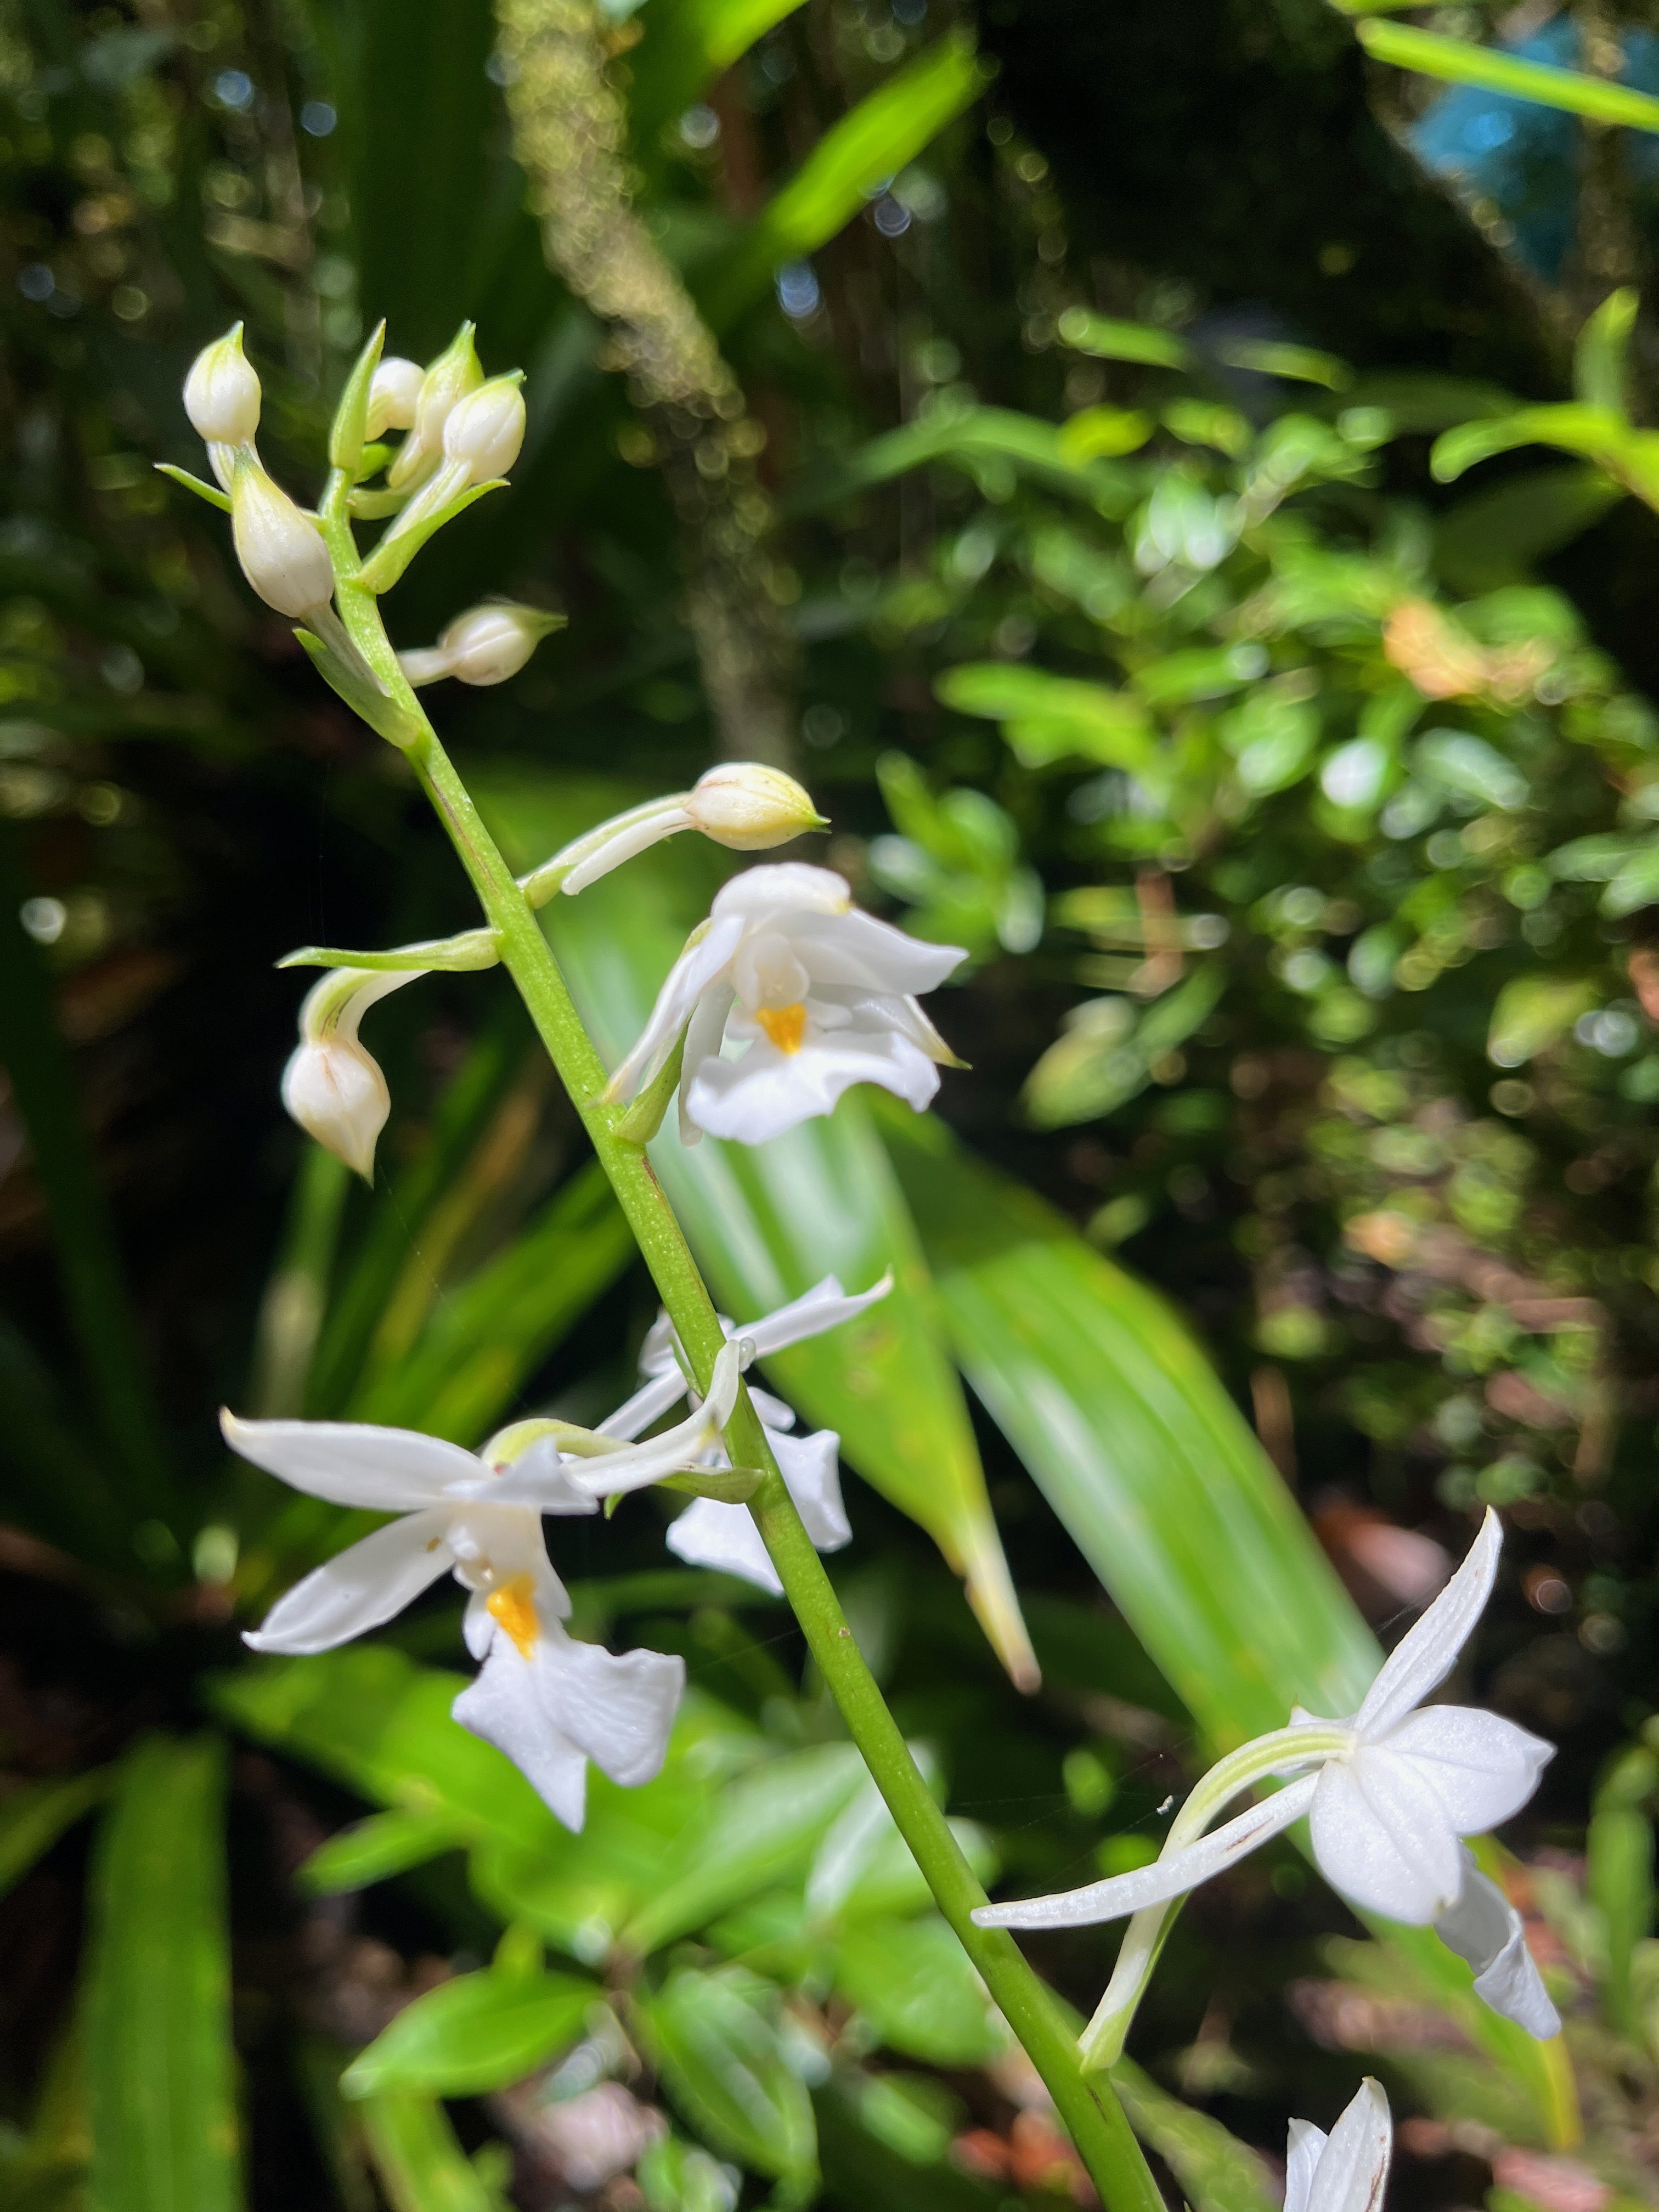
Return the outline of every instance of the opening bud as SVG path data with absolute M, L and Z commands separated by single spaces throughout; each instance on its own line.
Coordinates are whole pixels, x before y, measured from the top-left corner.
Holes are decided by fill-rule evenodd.
M 449 346 L 424 371 L 417 398 L 413 428 L 387 471 L 386 482 L 392 489 L 406 489 L 428 472 L 441 451 L 447 417 L 458 401 L 483 383 L 483 371 L 473 344 L 473 325 L 465 323 Z
M 327 549 L 316 526 L 270 478 L 250 448 L 238 453 L 230 484 L 234 543 L 239 562 L 256 593 L 276 611 L 302 619 L 331 603 L 335 578 Z
M 416 422 L 425 374 L 418 363 L 396 356 L 383 359 L 376 368 L 371 383 L 365 428 L 366 437 L 375 440 L 389 429 L 410 429 Z
M 735 850 L 750 851 L 771 848 L 807 830 L 828 827 L 805 790 L 787 774 L 757 763 L 724 763 L 702 775 L 683 802 L 692 825 L 715 842 Z
M 191 425 L 208 445 L 240 446 L 251 443 L 257 434 L 260 416 L 262 392 L 258 377 L 242 353 L 242 325 L 240 321 L 223 337 L 202 350 L 193 362 L 184 387 L 184 404 Z
M 372 1181 L 376 1141 L 390 1114 L 390 1095 L 381 1068 L 357 1037 L 362 1014 L 378 1000 L 410 981 L 419 970 L 389 972 L 345 969 L 326 973 L 307 995 L 301 1012 L 301 1042 L 285 1067 L 280 1092 L 287 1112 L 309 1135 L 367 1181 Z
M 434 647 L 400 654 L 400 663 L 410 683 L 418 685 L 449 677 L 478 687 L 501 684 L 518 673 L 527 663 L 541 638 L 563 624 L 563 617 L 519 605 L 502 603 L 479 605 L 454 618 L 445 629 Z
M 519 372 L 492 379 L 454 404 L 445 422 L 442 442 L 446 462 L 464 464 L 471 483 L 478 483 L 506 475 L 518 458 L 525 437 L 526 417 Z

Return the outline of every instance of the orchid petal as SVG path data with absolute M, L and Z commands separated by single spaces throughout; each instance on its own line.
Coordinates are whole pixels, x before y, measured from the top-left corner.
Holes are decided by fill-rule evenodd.
M 1461 1881 L 1458 1847 L 1440 1799 L 1409 1761 L 1361 1751 L 1345 1759 L 1328 1760 L 1316 1778 L 1310 1825 L 1314 1856 L 1324 1878 L 1351 1902 L 1411 1925 L 1429 1923 L 1458 1894 Z
M 1292 1823 L 1309 1809 L 1322 1777 L 1308 1775 L 1196 1842 L 1139 1869 L 1070 1892 L 980 1909 L 971 1915 L 977 1925 L 1025 1929 L 1095 1924 L 1122 1917 L 1183 1894 L 1225 1869 Z
M 835 872 L 798 862 L 764 864 L 746 869 L 723 885 L 713 902 L 711 912 L 717 918 L 737 917 L 748 926 L 771 923 L 801 914 L 842 915 L 851 910 L 851 891 L 847 881 Z
M 633 1094 L 656 1070 L 699 1000 L 730 961 L 743 935 L 743 923 L 734 917 L 715 921 L 701 940 L 681 953 L 664 983 L 644 1031 L 611 1079 L 606 1094 L 615 1099 Z
M 686 1395 L 686 1382 L 677 1368 L 653 1377 L 618 1408 L 599 1424 L 599 1433 L 630 1443 Z
M 483 1468 L 477 1456 L 454 1443 L 415 1431 L 366 1424 L 296 1420 L 243 1420 L 226 1411 L 220 1417 L 226 1442 L 242 1456 L 302 1492 L 334 1504 L 383 1511 L 416 1510 L 436 1503 L 479 1479 Z
M 1392 2150 L 1392 2128 L 1387 2100 L 1379 2084 L 1369 2076 L 1337 2122 L 1318 2160 L 1309 2193 L 1308 2212 L 1379 2212 L 1385 2191 Z
M 1488 1601 L 1496 1577 L 1503 1532 L 1496 1512 L 1489 1508 L 1481 1528 L 1466 1558 L 1431 1606 L 1388 1658 L 1354 1718 L 1355 1730 L 1367 1740 L 1376 1741 L 1421 1703 L 1449 1674 Z
M 1283 2212 L 1310 2212 L 1313 2182 L 1318 2162 L 1329 2138 L 1312 2123 L 1293 2118 L 1289 2122 L 1286 2183 Z
M 451 1716 L 460 1724 L 503 1753 L 522 1772 L 556 1816 L 568 1829 L 579 1832 L 584 1825 L 586 1756 L 581 1748 L 548 1719 L 532 1667 L 507 1637 L 496 1635 L 479 1675 L 454 1699 Z
M 704 1454 L 720 1442 L 720 1433 L 732 1413 L 744 1361 L 743 1340 L 726 1343 L 717 1358 L 708 1400 L 683 1422 L 646 1443 L 626 1445 L 616 1452 L 579 1463 L 566 1462 L 562 1472 L 568 1480 L 594 1497 L 621 1495 L 662 1480 L 665 1475 L 697 1468 Z
M 1554 1755 L 1554 1747 L 1499 1716 L 1468 1707 L 1431 1706 L 1409 1715 L 1380 1742 L 1366 1748 L 1364 1758 L 1409 1759 L 1443 1803 L 1450 1825 L 1460 1836 L 1482 1832 L 1509 1818 L 1534 1795 L 1542 1769 Z
M 835 1274 L 829 1275 L 800 1297 L 743 1329 L 758 1358 L 828 1332 L 859 1314 L 889 1294 L 894 1279 L 890 1267 L 875 1285 L 863 1293 L 848 1294 Z
M 906 1038 L 890 1031 L 864 1034 L 838 1030 L 834 1037 L 809 1038 L 798 1051 L 787 1054 L 768 1042 L 757 1040 L 735 1061 L 708 1058 L 698 1065 L 685 1088 L 686 1109 L 693 1121 L 708 1134 L 751 1144 L 765 1142 L 812 1117 L 831 1112 L 845 1090 L 866 1081 L 886 1089 L 921 1112 L 937 1093 L 939 1079 L 936 1065 Z
M 257 1631 L 245 1632 L 243 1640 L 255 1650 L 309 1655 L 329 1650 L 388 1621 L 454 1565 L 446 1540 L 450 1513 L 439 1507 L 404 1516 L 358 1541 L 307 1576 L 280 1599 Z
M 692 1012 L 686 1030 L 682 1063 L 682 1078 L 677 1094 L 678 1126 L 682 1143 L 690 1146 L 700 1141 L 702 1133 L 692 1119 L 688 1102 L 687 1072 L 693 1073 L 706 1061 L 720 1058 L 728 1020 L 736 998 L 729 981 L 722 978 L 703 993 Z
M 846 1514 L 838 1474 L 839 1435 L 832 1431 L 817 1431 L 799 1438 L 767 1428 L 768 1440 L 784 1480 L 814 1546 L 820 1552 L 836 1549 L 851 1540 L 852 1530 Z
M 744 1506 L 697 1498 L 671 1524 L 665 1537 L 668 1548 L 685 1563 L 730 1574 L 780 1597 L 783 1587 L 750 1514 Z
M 830 916 L 791 919 L 788 931 L 795 952 L 816 983 L 835 987 L 848 987 L 908 996 L 937 988 L 968 956 L 964 948 L 922 940 L 857 909 Z
M 1440 1939 L 1474 1970 L 1474 1990 L 1492 2008 L 1517 2023 L 1540 2041 L 1559 2033 L 1560 2021 L 1526 1943 L 1522 1917 L 1496 1884 L 1480 1872 L 1467 1848 L 1463 1851 L 1463 1890 L 1456 1903 L 1434 1923 Z
M 618 1656 L 598 1645 L 578 1642 L 560 1632 L 538 1644 L 533 1661 L 544 1708 L 554 1723 L 614 1781 L 627 1787 L 647 1783 L 660 1771 L 685 1678 L 684 1660 L 641 1648 Z

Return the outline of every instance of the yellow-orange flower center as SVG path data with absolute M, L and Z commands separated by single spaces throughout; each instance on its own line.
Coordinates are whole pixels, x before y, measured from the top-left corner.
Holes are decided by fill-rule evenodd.
M 519 1574 L 490 1592 L 486 1599 L 486 1609 L 514 1642 L 523 1656 L 529 1659 L 539 1632 L 533 1598 L 532 1578 L 528 1573 Z
M 781 1008 L 761 1008 L 757 1010 L 755 1018 L 773 1044 L 783 1053 L 793 1055 L 801 1048 L 805 1025 L 806 1010 L 804 1003 L 798 1002 Z

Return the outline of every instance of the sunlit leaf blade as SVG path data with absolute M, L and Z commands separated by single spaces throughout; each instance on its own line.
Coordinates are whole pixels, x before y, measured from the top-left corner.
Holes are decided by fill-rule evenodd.
M 204 1736 L 187 1742 L 155 1735 L 130 1755 L 99 1844 L 92 1893 L 93 1929 L 86 2002 L 87 2067 L 92 2138 L 91 2212 L 236 2212 L 242 2197 L 231 2025 L 223 1836 L 224 1751 L 217 1739 Z
M 1123 2058 L 1111 2069 L 1111 2080 L 1139 2136 L 1164 2160 L 1176 2177 L 1194 2212 L 1272 2212 L 1277 2200 L 1264 2160 L 1213 2118 L 1175 2098 L 1131 2061 Z
M 970 2066 L 986 2064 L 1005 2047 L 1006 2033 L 991 2013 L 980 1978 L 946 1923 L 935 1914 L 913 1920 L 872 1920 L 845 1930 L 839 1942 L 835 1971 L 836 1987 L 865 2016 L 888 2047 L 939 2066 Z
M 879 187 L 919 155 L 939 133 L 976 98 L 986 81 L 969 38 L 955 32 L 931 46 L 827 131 L 794 175 L 775 194 L 706 292 L 704 311 L 717 328 L 748 304 L 783 263 L 811 253 L 835 236 Z
M 816 2167 L 816 2132 L 811 2104 L 805 2086 L 789 2063 L 779 2027 L 776 1992 L 739 1967 L 708 1973 L 682 1968 L 637 2008 L 658 2069 L 675 2105 L 692 2128 L 711 2146 L 759 2173 L 805 2185 Z
M 346 2095 L 359 2099 L 395 2091 L 421 2090 L 447 2097 L 486 2094 L 521 2080 L 579 2036 L 587 2013 L 600 1995 L 596 1984 L 564 1974 L 511 1975 L 494 1968 L 461 1976 L 426 1992 L 404 2008 L 347 2069 L 341 2081 Z
M 601 1168 L 592 1161 L 574 1176 L 498 1256 L 448 1291 L 406 1357 L 352 1402 L 349 1418 L 421 1430 L 470 1445 L 480 1440 L 545 1356 L 634 1257 L 635 1244 Z
M 108 1791 L 114 1776 L 106 1767 L 62 1781 L 24 1787 L 0 1800 L 0 1897 L 3 1895 L 58 1839 Z
M 883 1114 L 881 1124 L 927 1251 L 959 1358 L 971 1382 L 1146 1649 L 1212 1741 L 1224 1747 L 1283 1723 L 1295 1701 L 1327 1713 L 1354 1711 L 1379 1662 L 1375 1646 L 1282 1483 L 1192 1338 L 1159 1297 L 1111 1264 L 1031 1192 L 965 1155 L 937 1122 Z
M 256 1739 L 307 1759 L 374 1802 L 451 1816 L 455 1836 L 471 1840 L 485 1835 L 542 1850 L 563 1832 L 524 1777 L 501 1753 L 451 1719 L 449 1707 L 466 1681 L 461 1676 L 419 1667 L 388 1645 L 356 1645 L 314 1657 L 263 1662 L 209 1680 L 208 1696 L 217 1712 Z
M 1606 125 L 1621 125 L 1649 131 L 1659 131 L 1659 99 L 1607 79 L 1534 61 L 1471 41 L 1393 23 L 1366 20 L 1356 25 L 1356 37 L 1373 58 L 1449 82 L 1475 85 L 1497 93 L 1573 112 Z
M 433 2098 L 413 2092 L 392 2092 L 364 2100 L 358 2108 L 370 2154 L 392 2212 L 501 2212 L 501 2201 L 467 2158 L 442 2107 Z
M 708 88 L 717 78 L 769 31 L 801 4 L 801 0 L 658 0 L 641 15 L 647 36 L 630 58 L 629 113 L 637 155 L 648 163 L 658 135 Z
M 686 1149 L 671 1123 L 653 1147 L 652 1158 L 724 1310 L 747 1322 L 803 1293 L 831 1271 L 851 1290 L 865 1288 L 891 1267 L 893 1293 L 854 1323 L 768 1360 L 765 1370 L 808 1424 L 837 1430 L 848 1462 L 930 1534 L 967 1584 L 971 1603 L 1012 1678 L 1030 1686 L 1037 1674 L 991 1512 L 967 1408 L 947 1349 L 914 1227 L 860 1096 L 851 1096 L 833 1116 L 813 1120 L 765 1146 L 749 1147 L 708 1139 Z M 603 1055 L 615 1063 L 644 1025 L 654 992 L 708 899 L 672 856 L 647 858 L 548 911 L 549 935 Z

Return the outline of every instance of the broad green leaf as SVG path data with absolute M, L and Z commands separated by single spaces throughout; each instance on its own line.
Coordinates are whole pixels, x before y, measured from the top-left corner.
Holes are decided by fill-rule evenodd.
M 1060 1215 L 1021 1185 L 970 1158 L 934 1120 L 883 1115 L 881 1126 L 920 1227 L 963 1370 L 1148 1652 L 1205 1732 L 1222 1748 L 1283 1723 L 1293 1702 L 1328 1713 L 1354 1711 L 1376 1668 L 1379 1654 L 1281 1481 L 1197 1346 L 1161 1298 L 1102 1256 Z
M 390 1646 L 363 1644 L 313 1657 L 261 1662 L 209 1680 L 208 1696 L 216 1712 L 249 1735 L 312 1762 L 374 1802 L 417 1812 L 445 1814 L 468 1838 L 486 1837 L 543 1850 L 564 1832 L 521 1773 L 497 1751 L 452 1720 L 449 1710 L 465 1678 L 421 1668 Z
M 1655 842 L 1644 852 L 1632 857 L 1608 885 L 1599 903 L 1601 913 L 1616 919 L 1659 902 L 1659 842 Z
M 779 2028 L 776 1991 L 739 1967 L 728 1967 L 712 1973 L 685 1968 L 674 1972 L 659 1993 L 641 2002 L 636 2011 L 659 2072 L 672 2100 L 691 2128 L 711 2146 L 759 2173 L 804 2186 L 816 2170 L 816 2129 L 808 2091 L 790 2064 Z
M 777 191 L 709 287 L 704 311 L 718 329 L 749 303 L 782 264 L 810 254 L 835 237 L 875 190 L 917 157 L 938 134 L 977 97 L 986 80 L 969 36 L 953 32 L 928 47 L 827 131 L 793 177 Z
M 959 712 L 1000 720 L 1014 750 L 1028 766 L 1039 766 L 1075 756 L 1106 765 L 1139 770 L 1147 766 L 1154 755 L 1155 732 L 1145 702 L 1134 695 L 1012 663 L 965 663 L 942 673 L 934 682 L 935 694 L 943 704 Z
M 1582 326 L 1575 350 L 1574 382 L 1576 395 L 1583 404 L 1622 414 L 1626 412 L 1627 355 L 1639 305 L 1639 296 L 1633 288 L 1625 287 L 1610 293 Z
M 459 1820 L 453 1810 L 390 1810 L 351 1825 L 319 1846 L 297 1871 L 296 1879 L 303 1887 L 322 1895 L 358 1890 L 403 1872 L 468 1842 L 476 1832 L 471 1823 Z
M 416 2092 L 399 2091 L 365 2099 L 358 2108 L 371 2156 L 393 2212 L 507 2212 L 503 2203 L 465 2155 L 440 2103 Z
M 1476 85 L 1500 94 L 1584 116 L 1600 123 L 1659 132 L 1659 99 L 1608 80 L 1529 60 L 1498 49 L 1405 26 L 1366 20 L 1356 25 L 1356 37 L 1374 59 L 1452 83 Z
M 1118 2061 L 1109 2075 L 1138 2136 L 1169 2165 L 1194 2212 L 1273 2212 L 1278 2200 L 1266 2162 L 1212 2118 L 1179 2101 L 1127 2058 Z
M 423 2091 L 446 2097 L 480 2094 L 511 2086 L 579 2037 L 588 2013 L 601 1994 L 597 1984 L 567 1975 L 539 1972 L 519 1976 L 495 1967 L 457 1978 L 416 1997 L 357 2057 L 341 2078 L 347 2096 L 358 2100 L 392 2091 Z
M 909 1214 L 857 1093 L 831 1116 L 809 1121 L 783 1138 L 754 1147 L 707 1139 L 688 1150 L 669 1126 L 653 1146 L 652 1158 L 722 1309 L 741 1322 L 756 1320 L 835 1272 L 848 1289 L 865 1289 L 890 1267 L 896 1285 L 889 1297 L 859 1320 L 768 1360 L 765 1372 L 809 1424 L 837 1431 L 847 1462 L 929 1532 L 955 1570 L 965 1575 L 970 1602 L 1014 1680 L 1033 1684 L 1036 1673 L 992 1515 L 972 1429 Z M 573 899 L 559 897 L 544 915 L 550 939 L 601 1054 L 614 1066 L 644 1026 L 656 990 L 717 885 L 705 850 L 669 848 L 650 854 Z M 520 776 L 471 779 L 476 798 L 515 868 L 533 866 L 556 844 L 630 799 L 614 787 L 567 786 Z
M 3 1895 L 55 1842 L 108 1792 L 114 1777 L 112 1769 L 103 1768 L 63 1781 L 26 1786 L 0 1800 L 0 1896 Z
M 621 1934 L 623 1947 L 641 1956 L 700 1927 L 722 1910 L 800 1869 L 822 1835 L 857 1791 L 866 1775 L 862 1760 L 852 1745 L 836 1742 L 786 1754 L 730 1783 L 712 1804 L 700 1827 L 676 1842 L 674 1881 L 645 1903 Z
M 223 1832 L 224 1748 L 213 1736 L 183 1741 L 159 1735 L 144 1740 L 126 1760 L 99 1844 L 92 1883 L 92 1929 L 86 2000 L 86 2058 L 92 2139 L 91 2212 L 234 2212 L 243 2203 L 231 2024 Z
M 838 1941 L 835 1978 L 837 1989 L 863 2014 L 889 2047 L 939 2066 L 984 2065 L 1006 2046 L 1006 2033 L 993 2014 L 980 1978 L 945 1922 L 934 1914 L 919 1919 L 863 1921 L 843 1930 Z
M 1580 1017 L 1595 1006 L 1599 994 L 1594 983 L 1588 979 L 1529 973 L 1512 979 L 1500 990 L 1490 1022 L 1486 1054 L 1497 1066 L 1519 1066 L 1560 1039 Z
M 786 503 L 786 512 L 815 512 L 933 461 L 952 462 L 988 484 L 1004 482 L 1003 498 L 1023 476 L 1105 512 L 1121 514 L 1132 504 L 1131 480 L 1104 459 L 1084 459 L 1067 444 L 1063 428 L 1011 410 L 978 407 L 940 400 L 913 421 L 871 441 L 844 460 L 809 477 L 794 489 Z
M 629 114 L 638 157 L 648 163 L 656 137 L 763 35 L 801 4 L 801 0 L 652 0 L 639 16 L 647 35 L 630 57 Z
M 446 1293 L 418 1340 L 398 1366 L 379 1376 L 349 1407 L 349 1419 L 417 1429 L 467 1444 L 475 1444 L 496 1421 L 543 1359 L 633 1259 L 635 1243 L 599 1164 L 591 1160 L 565 1183 L 538 1216 L 495 1258 Z
M 1537 562 L 1580 536 L 1621 498 L 1620 488 L 1594 465 L 1550 466 L 1522 472 L 1460 501 L 1437 523 L 1435 533 L 1436 568 L 1459 592 L 1482 592 L 1525 580 Z

